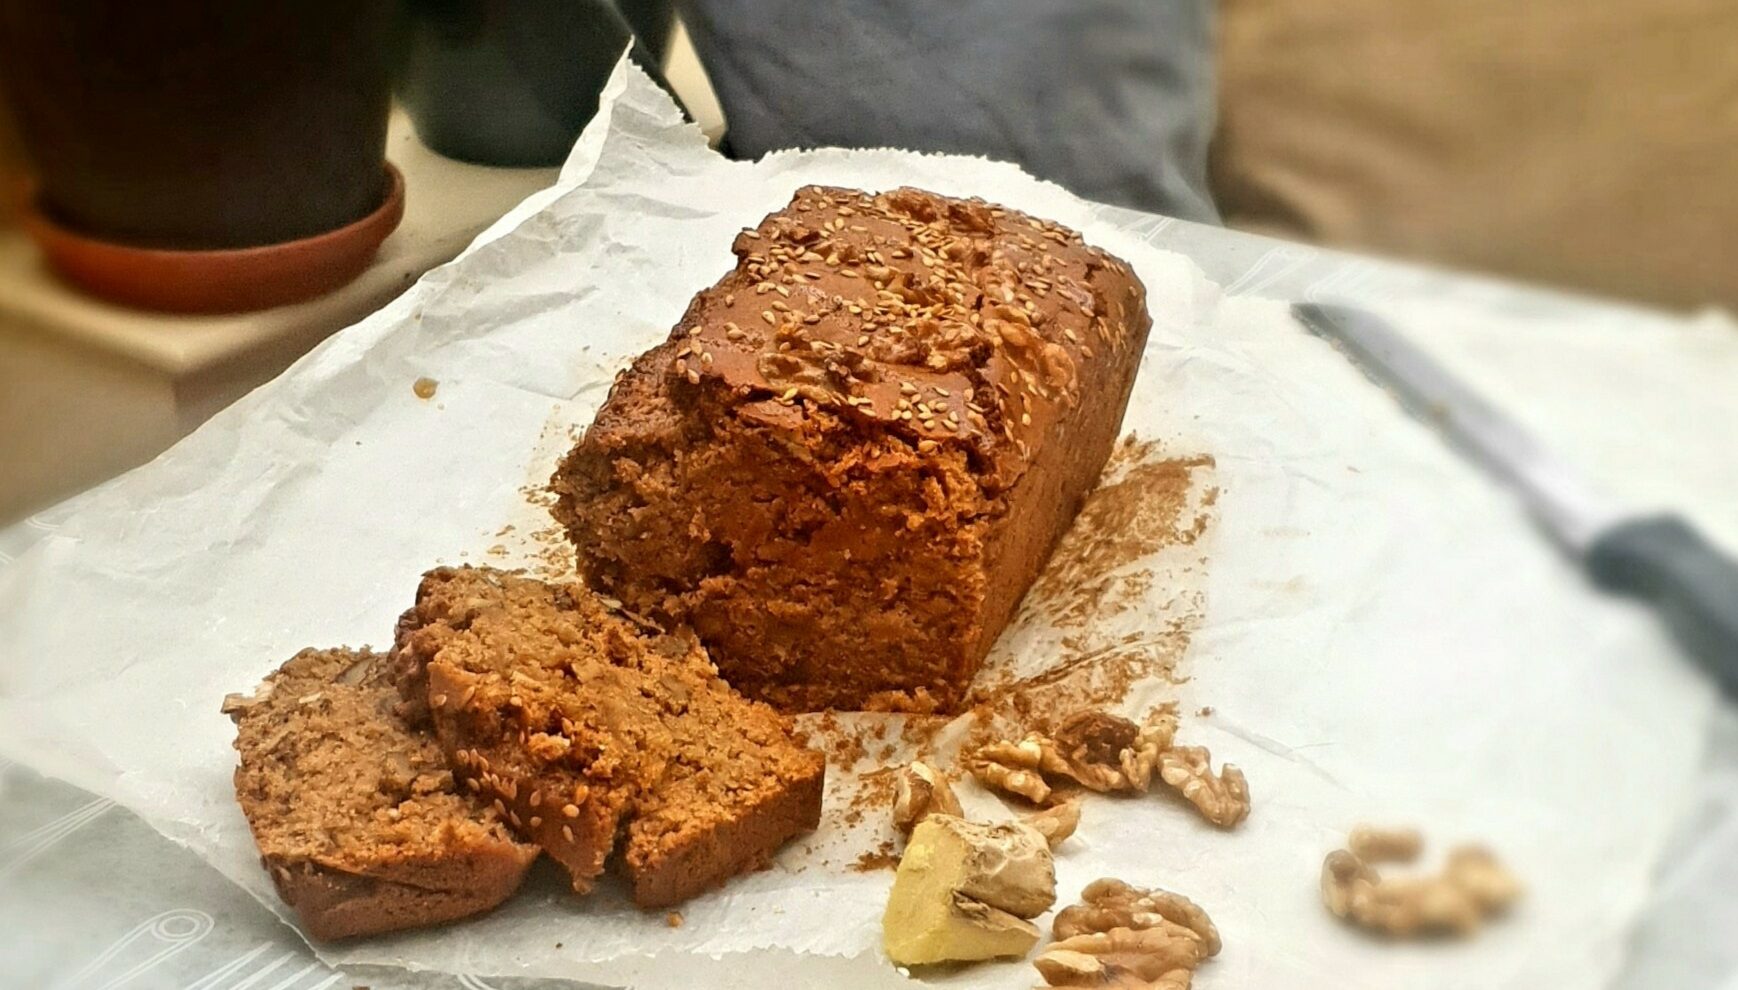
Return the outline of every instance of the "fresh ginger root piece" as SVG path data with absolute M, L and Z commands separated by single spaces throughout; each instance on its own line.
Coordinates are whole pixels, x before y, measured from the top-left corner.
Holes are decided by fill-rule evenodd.
M 911 965 L 1023 956 L 1039 941 L 1039 930 L 1027 920 L 1046 911 L 1055 901 L 1054 865 L 1047 842 L 1037 830 L 1018 822 L 972 823 L 951 815 L 931 814 L 916 825 L 900 862 L 883 920 L 885 952 L 894 964 Z

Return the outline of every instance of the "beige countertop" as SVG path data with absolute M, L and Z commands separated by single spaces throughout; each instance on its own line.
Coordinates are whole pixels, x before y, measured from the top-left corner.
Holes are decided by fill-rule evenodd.
M 256 312 L 211 316 L 161 314 L 117 306 L 82 294 L 49 271 L 28 239 L 17 227 L 0 227 L 0 466 L 0 524 L 150 459 L 223 406 L 270 378 L 325 337 L 383 306 L 428 270 L 453 258 L 480 232 L 526 196 L 554 182 L 558 168 L 510 169 L 473 165 L 441 157 L 422 145 L 402 111 L 393 113 L 387 155 L 407 177 L 406 211 L 400 227 L 386 240 L 372 265 L 351 284 L 315 300 Z

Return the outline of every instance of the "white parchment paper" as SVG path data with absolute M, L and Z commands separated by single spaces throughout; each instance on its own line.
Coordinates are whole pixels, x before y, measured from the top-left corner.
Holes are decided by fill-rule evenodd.
M 381 312 L 337 335 L 154 462 L 85 497 L 76 516 L 0 574 L 0 751 L 122 802 L 280 912 L 231 795 L 232 728 L 216 706 L 305 645 L 385 643 L 421 572 L 436 562 L 488 562 L 502 535 L 544 525 L 520 490 L 543 481 L 570 428 L 586 423 L 620 365 L 665 334 L 693 294 L 730 267 L 730 238 L 812 181 L 881 189 L 903 183 L 999 201 L 1070 225 L 1131 263 L 1148 286 L 1155 325 L 1126 425 L 1182 454 L 1213 454 L 1218 519 L 1194 549 L 1205 610 L 1176 685 L 1150 685 L 1142 695 L 1215 711 L 1184 722 L 1185 738 L 1246 769 L 1256 811 L 1237 832 L 1216 832 L 1170 801 L 1095 801 L 1057 865 L 1064 904 L 1100 874 L 1181 890 L 1211 911 L 1227 942 L 1200 987 L 1598 987 L 1611 975 L 1661 845 L 1686 801 L 1705 735 L 1711 696 L 1643 611 L 1598 597 L 1532 532 L 1515 506 L 1325 345 L 1295 329 L 1279 304 L 1226 296 L 1185 258 L 1150 248 L 1066 193 L 1001 164 L 891 152 L 816 151 L 736 164 L 714 156 L 657 89 L 624 65 L 556 188 L 535 198 Z M 328 959 L 485 974 L 554 976 L 641 987 L 898 986 L 906 979 L 878 955 L 879 916 L 891 874 L 854 872 L 828 853 L 853 837 L 822 832 L 762 871 L 687 906 L 682 928 L 636 912 L 612 889 L 577 901 L 547 873 L 496 914 L 438 931 L 319 948 Z M 1466 945 L 1387 946 L 1347 931 L 1324 914 L 1314 890 L 1320 859 L 1355 821 L 1420 822 L 1440 842 L 1479 838 L 1497 848 L 1532 888 L 1517 916 Z M 1023 961 L 922 976 L 951 986 L 1022 987 L 1035 975 Z M 1044 664 L 1042 635 L 1003 643 L 1022 666 Z M 440 382 L 433 400 L 417 399 L 410 384 L 425 375 Z M 1174 590 L 1160 585 L 1148 614 L 1161 615 Z

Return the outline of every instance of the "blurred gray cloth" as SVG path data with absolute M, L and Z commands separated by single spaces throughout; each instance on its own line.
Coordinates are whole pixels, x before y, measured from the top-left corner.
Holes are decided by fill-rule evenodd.
M 1207 151 L 1214 124 L 1212 0 L 682 0 L 683 17 L 726 114 L 730 152 L 748 158 L 789 147 L 890 147 L 972 154 L 1017 162 L 1031 172 L 1091 199 L 1208 223 L 1220 220 L 1207 191 Z

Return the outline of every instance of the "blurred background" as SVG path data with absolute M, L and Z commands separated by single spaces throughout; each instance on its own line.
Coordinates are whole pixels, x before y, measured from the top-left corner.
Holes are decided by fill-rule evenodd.
M 1738 305 L 1738 4 L 1728 0 L 992 0 L 663 0 L 322 0 L 262 4 L 0 0 L 0 526 L 145 461 L 323 339 L 378 308 L 555 175 L 623 49 L 673 93 L 723 154 L 752 158 L 785 146 L 895 146 L 1006 158 L 1094 200 L 1295 241 L 1370 252 L 1682 311 Z

